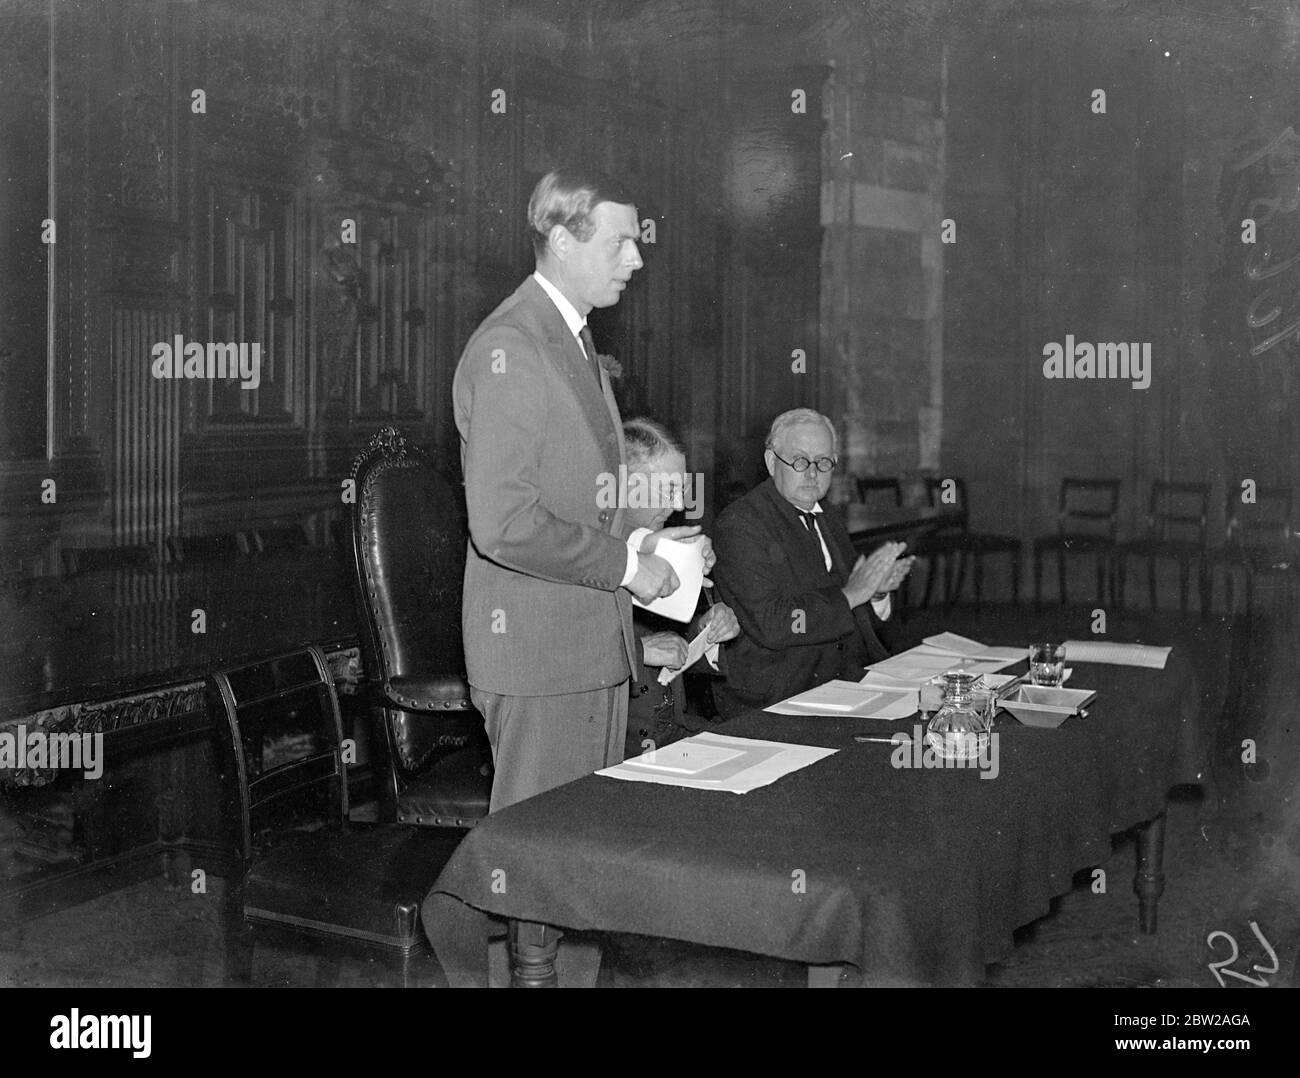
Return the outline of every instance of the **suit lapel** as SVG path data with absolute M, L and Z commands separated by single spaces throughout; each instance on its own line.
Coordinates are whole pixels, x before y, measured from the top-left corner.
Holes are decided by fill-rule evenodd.
M 529 289 L 528 299 L 538 309 L 544 334 L 549 345 L 547 354 L 573 392 L 591 429 L 602 446 L 609 465 L 614 471 L 623 458 L 619 415 L 603 370 L 599 388 L 592 383 L 591 366 L 580 344 L 569 330 L 555 304 L 535 280 L 530 276 L 522 287 Z

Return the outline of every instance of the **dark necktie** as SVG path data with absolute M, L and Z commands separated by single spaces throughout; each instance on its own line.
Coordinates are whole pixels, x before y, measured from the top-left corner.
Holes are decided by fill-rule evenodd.
M 593 373 L 599 386 L 601 384 L 599 363 L 597 357 L 593 336 L 589 326 L 584 323 L 579 332 L 579 336 Z
M 823 565 L 825 564 L 825 555 L 822 549 L 822 543 L 816 521 L 816 513 L 796 509 L 805 527 L 809 533 L 817 554 Z

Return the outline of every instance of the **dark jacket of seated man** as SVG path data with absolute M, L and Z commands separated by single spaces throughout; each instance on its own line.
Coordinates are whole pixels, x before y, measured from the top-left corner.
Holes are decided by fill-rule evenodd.
M 833 562 L 829 571 L 818 541 L 805 526 L 793 504 L 781 495 L 771 477 L 723 510 L 714 528 L 714 550 L 718 560 L 711 574 L 723 600 L 733 609 L 740 623 L 741 636 L 724 646 L 727 680 L 714 685 L 714 698 L 723 719 L 748 709 L 761 708 L 835 678 L 860 680 L 866 665 L 886 658 L 889 652 L 876 633 L 881 623 L 868 602 L 851 609 L 842 590 L 859 555 L 843 526 L 833 513 L 818 514 L 817 519 Z

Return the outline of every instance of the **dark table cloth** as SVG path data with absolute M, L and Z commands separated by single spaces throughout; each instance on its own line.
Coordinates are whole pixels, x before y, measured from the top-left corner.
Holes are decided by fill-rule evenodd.
M 977 769 L 899 769 L 891 766 L 891 745 L 853 742 L 853 734 L 914 733 L 917 720 L 790 718 L 754 712 L 717 728 L 722 733 L 837 748 L 837 754 L 743 796 L 589 776 L 490 816 L 469 833 L 436 882 L 423 910 L 425 927 L 452 984 L 486 984 L 488 914 L 578 929 L 645 934 L 758 953 L 814 965 L 854 965 L 872 983 L 955 983 L 1010 951 L 1014 929 L 1047 913 L 1051 897 L 1070 890 L 1073 874 L 1106 858 L 1110 835 L 1158 816 L 1171 785 L 1196 782 L 1204 763 L 1196 684 L 1188 658 L 1176 649 L 1165 670 L 1075 664 L 1072 685 L 1100 691 L 1086 718 L 1072 718 L 1055 731 L 1024 727 L 1004 713 L 999 720 L 998 776 L 982 780 Z

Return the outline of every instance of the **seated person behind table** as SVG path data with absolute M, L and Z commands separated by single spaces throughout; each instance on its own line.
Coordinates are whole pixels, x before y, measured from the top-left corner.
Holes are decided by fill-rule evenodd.
M 626 758 L 647 752 L 647 740 L 658 748 L 688 735 L 700 726 L 685 716 L 681 678 L 662 686 L 657 679 L 661 668 L 677 669 L 685 659 L 688 641 L 708 626 L 710 644 L 733 639 L 740 631 L 734 614 L 725 604 L 717 604 L 699 616 L 684 637 L 666 626 L 677 624 L 634 606 L 634 625 L 640 662 L 632 673 L 627 724 Z M 665 428 L 649 419 L 637 418 L 624 423 L 628 484 L 626 515 L 629 529 L 643 528 L 658 531 L 673 511 L 683 508 L 686 479 L 684 454 Z M 697 665 L 703 669 L 708 658 L 702 658 Z
M 764 458 L 770 477 L 726 508 L 715 525 L 714 548 L 717 559 L 712 575 L 721 596 L 735 612 L 743 634 L 725 647 L 726 683 L 714 683 L 714 699 L 723 718 L 769 705 L 836 678 L 860 680 L 865 666 L 889 655 L 876 633 L 876 625 L 890 615 L 890 592 L 903 582 L 914 559 L 899 557 L 906 544 L 886 542 L 869 556 L 858 555 L 840 519 L 821 510 L 836 460 L 836 433 L 830 421 L 818 412 L 802 408 L 785 412 L 774 420 L 766 442 Z

